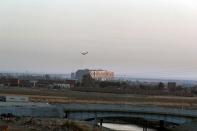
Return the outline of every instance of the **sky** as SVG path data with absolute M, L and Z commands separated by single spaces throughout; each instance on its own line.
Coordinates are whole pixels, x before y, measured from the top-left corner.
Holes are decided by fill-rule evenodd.
M 113 71 L 117 74 L 129 75 L 135 77 L 152 77 L 157 78 L 161 77 L 170 78 L 197 79 L 197 1 L 195 0 L 0 0 L 0 71 L 19 72 L 38 72 L 61 73 L 67 73 L 75 71 L 80 68 L 105 69 Z M 83 56 L 79 53 L 83 51 L 88 51 L 89 55 Z

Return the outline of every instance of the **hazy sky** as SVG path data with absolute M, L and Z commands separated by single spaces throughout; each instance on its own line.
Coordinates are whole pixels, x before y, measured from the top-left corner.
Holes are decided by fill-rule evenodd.
M 147 77 L 171 77 L 193 79 L 197 79 L 197 0 L 0 0 L 0 71 L 35 72 L 53 72 L 64 73 L 74 71 L 79 68 L 100 68 L 112 70 L 118 74 L 127 74 L 132 76 Z M 86 50 L 90 53 L 84 57 L 79 53 Z

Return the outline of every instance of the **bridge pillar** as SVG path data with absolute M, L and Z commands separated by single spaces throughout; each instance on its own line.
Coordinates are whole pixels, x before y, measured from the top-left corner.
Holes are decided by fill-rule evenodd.
M 164 129 L 164 121 L 162 120 L 160 120 L 159 125 L 159 127 L 160 125 L 159 130 L 163 131 Z
M 148 125 L 148 121 L 144 120 L 143 123 L 143 131 L 147 131 Z
M 95 114 L 94 125 L 96 126 L 98 122 L 97 115 L 96 111 L 95 113 L 94 116 Z
M 100 125 L 102 128 L 103 123 L 103 119 L 100 119 Z
M 64 118 L 69 119 L 69 112 L 67 111 L 66 110 Z

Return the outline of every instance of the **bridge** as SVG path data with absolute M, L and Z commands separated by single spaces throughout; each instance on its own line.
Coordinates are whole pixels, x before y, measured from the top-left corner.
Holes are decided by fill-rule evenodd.
M 191 110 L 170 108 L 153 106 L 138 106 L 126 105 L 106 104 L 67 104 L 63 106 L 65 113 L 65 117 L 69 119 L 80 120 L 88 120 L 93 119 L 97 120 L 111 117 L 112 118 L 118 118 L 122 117 L 133 118 L 141 118 L 147 120 L 151 120 L 162 121 L 181 125 L 181 124 L 193 122 L 192 121 L 197 118 L 197 110 Z
M 12 113 L 12 114 L 17 116 L 38 117 L 47 117 L 62 118 L 64 117 L 69 119 L 86 121 L 87 120 L 99 120 L 107 118 L 112 118 L 116 119 L 123 118 L 138 118 L 143 119 L 149 121 L 149 120 L 158 121 L 162 121 L 176 124 L 180 125 L 185 123 L 189 123 L 193 121 L 193 120 L 197 118 L 197 110 L 191 110 L 183 109 L 171 108 L 152 106 L 137 106 L 133 105 L 115 104 L 59 104 L 53 105 L 41 103 L 23 103 L 17 102 L 19 103 L 7 102 L 1 102 L 0 105 L 0 114 Z

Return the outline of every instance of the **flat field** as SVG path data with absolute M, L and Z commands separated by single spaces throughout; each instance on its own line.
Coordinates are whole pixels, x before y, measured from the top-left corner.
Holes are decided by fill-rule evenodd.
M 31 102 L 44 102 L 54 104 L 75 103 L 100 103 L 121 104 L 127 104 L 143 106 L 143 105 L 162 106 L 166 107 L 183 108 L 188 108 L 197 109 L 197 97 L 186 97 L 166 96 L 154 96 L 142 95 L 122 94 L 104 93 L 90 92 L 86 92 L 72 91 L 68 89 L 66 90 L 36 89 L 28 88 L 15 88 L 12 87 L 8 88 L 0 88 L 0 96 L 9 95 L 18 95 L 29 96 Z

